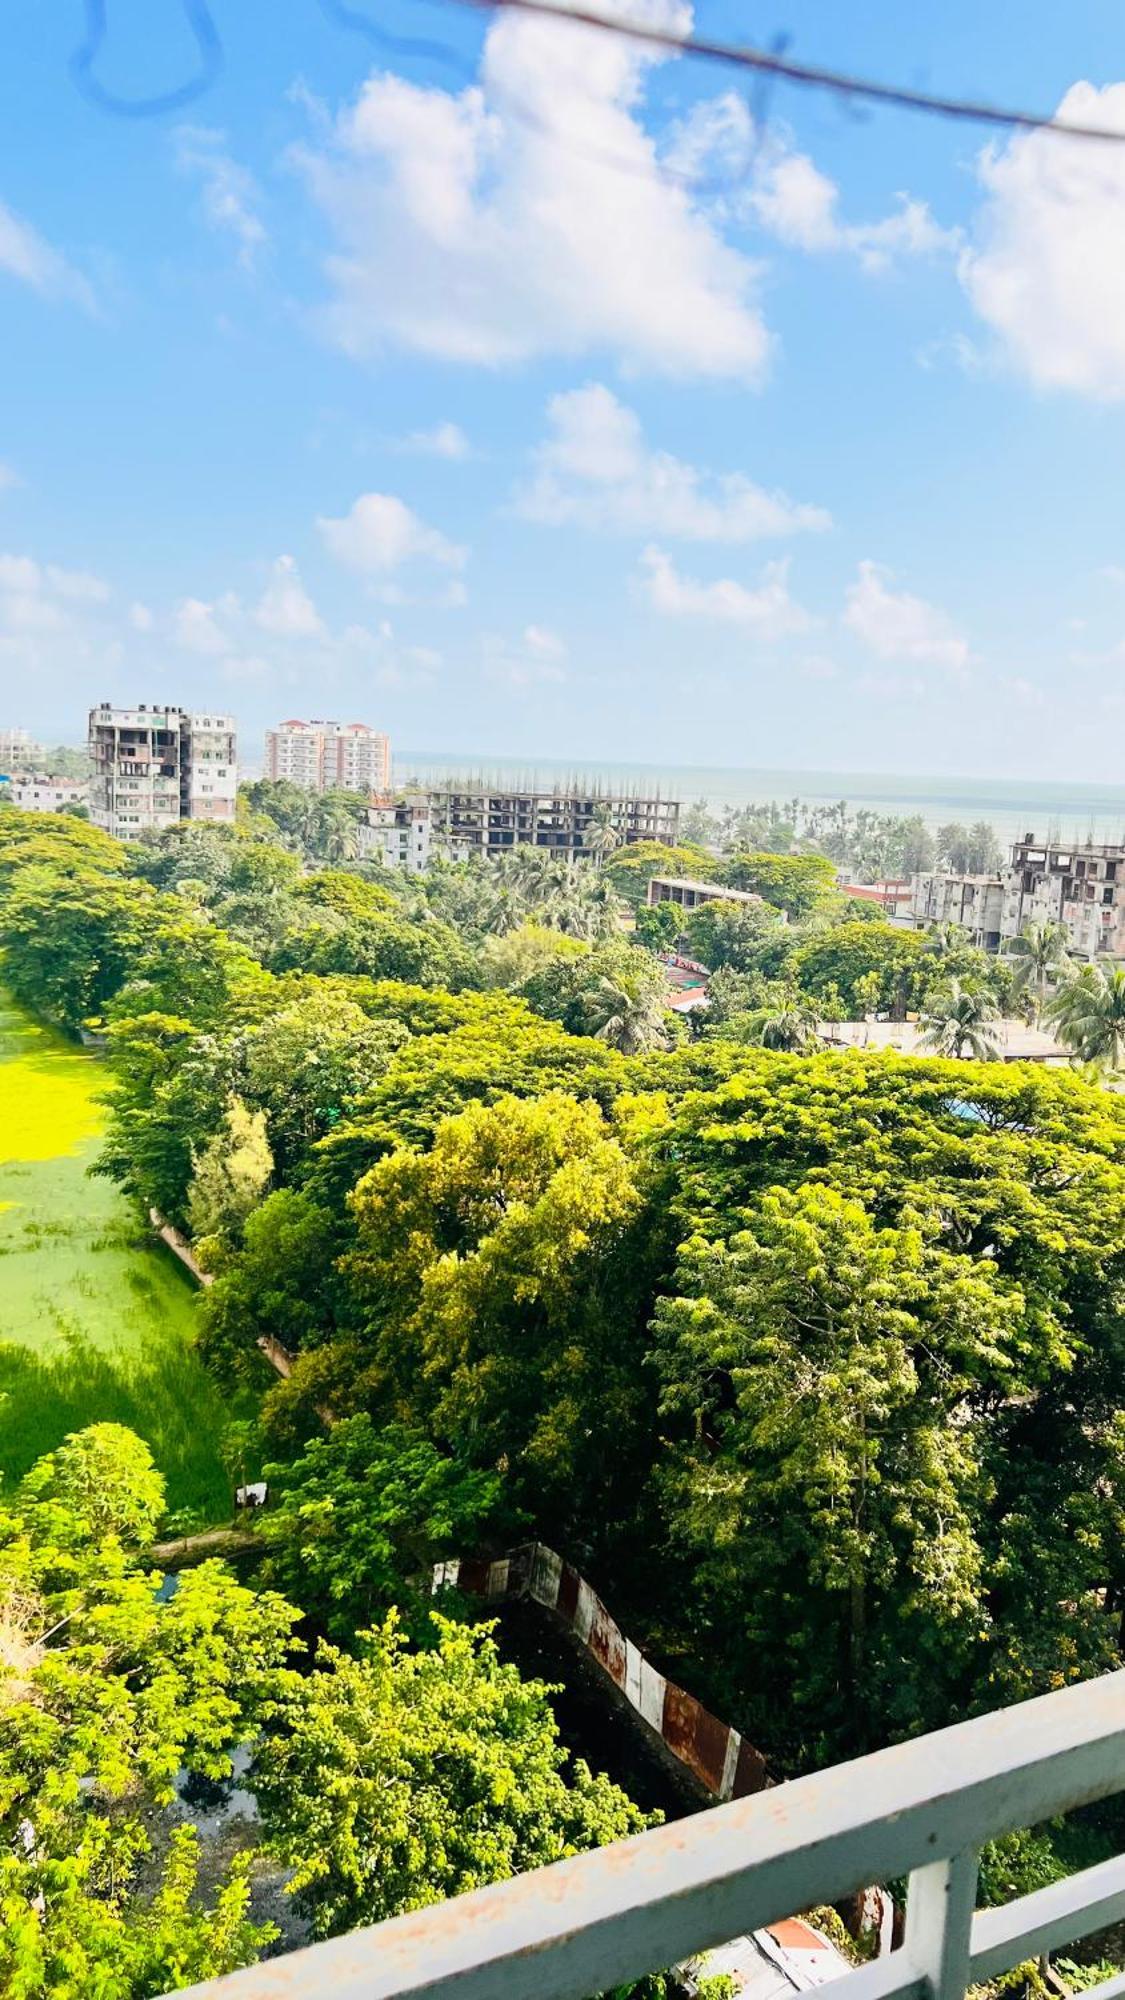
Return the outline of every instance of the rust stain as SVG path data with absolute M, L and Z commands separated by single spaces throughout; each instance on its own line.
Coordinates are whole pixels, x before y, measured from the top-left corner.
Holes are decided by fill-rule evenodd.
M 599 1599 L 595 1601 L 595 1610 L 587 1645 L 588 1650 L 618 1686 L 624 1689 L 626 1674 L 626 1651 L 624 1638 L 615 1622 Z

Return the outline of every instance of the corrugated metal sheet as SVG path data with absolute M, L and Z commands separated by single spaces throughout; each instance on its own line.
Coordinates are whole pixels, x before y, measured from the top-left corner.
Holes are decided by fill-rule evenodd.
M 711 1714 L 696 1698 L 661 1675 L 621 1630 L 590 1584 L 554 1551 L 542 1543 L 530 1543 L 493 1562 L 476 1559 L 435 1564 L 431 1584 L 435 1592 L 449 1583 L 492 1602 L 502 1597 L 529 1597 L 555 1612 L 647 1726 L 661 1738 L 667 1748 L 715 1798 L 724 1800 L 764 1789 L 770 1782 L 764 1757 L 735 1730 Z

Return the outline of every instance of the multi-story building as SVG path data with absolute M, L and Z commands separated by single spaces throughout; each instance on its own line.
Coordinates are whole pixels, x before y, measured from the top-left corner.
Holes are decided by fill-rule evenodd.
M 86 803 L 89 788 L 85 781 L 50 775 L 17 771 L 9 777 L 0 776 L 1 794 L 20 810 L 50 812 L 61 810 L 64 806 Z
M 429 867 L 432 850 L 432 829 L 430 808 L 425 797 L 408 797 L 401 799 L 384 797 L 374 800 L 368 807 L 365 820 L 359 826 L 360 853 L 366 858 L 379 859 L 386 866 L 401 868 L 413 873 L 423 873 Z
M 1061 843 L 1040 843 L 1029 833 L 1013 845 L 1010 864 L 1003 877 L 1002 935 L 1016 937 L 1028 923 L 1060 922 L 1067 930 L 1069 951 L 1088 960 L 1103 955 L 1125 958 L 1125 844 L 1087 842 L 1079 848 Z
M 142 704 L 128 709 L 104 704 L 90 711 L 89 751 L 93 766 L 89 795 L 92 822 L 118 837 L 130 838 L 147 829 L 161 830 L 184 819 L 230 821 L 234 819 L 237 787 L 237 748 L 235 724 L 229 716 L 194 713 L 175 707 Z
M 650 880 L 647 890 L 647 902 L 650 907 L 666 902 L 674 904 L 688 911 L 693 910 L 708 902 L 721 901 L 764 908 L 763 898 L 757 893 L 737 890 L 723 885 L 694 879 L 656 876 Z M 781 911 L 781 916 L 784 921 L 785 913 Z
M 936 924 L 952 923 L 963 927 L 977 945 L 989 950 L 998 950 L 1002 935 L 1003 888 L 1000 876 L 930 871 L 913 876 L 909 916 L 914 929 L 927 929 Z
M 389 736 L 361 723 L 342 724 L 336 721 L 291 719 L 266 732 L 265 776 L 272 780 L 286 780 L 308 790 L 320 792 L 336 789 L 385 794 L 390 784 L 391 758 Z
M 45 759 L 45 752 L 43 746 L 31 738 L 28 730 L 3 725 L 0 729 L 0 773 L 9 775 L 17 771 L 26 772 L 42 769 Z
M 1080 845 L 1037 840 L 1030 832 L 1013 844 L 1009 864 L 994 876 L 936 872 L 914 876 L 910 914 L 916 928 L 928 928 L 931 923 L 949 921 L 964 925 L 976 942 L 994 950 L 1020 935 L 1028 924 L 1062 924 L 1071 956 L 1087 960 L 1108 956 L 1125 960 L 1125 843 L 1087 843 Z
M 435 850 L 459 850 L 469 855 L 493 858 L 519 845 L 530 845 L 575 858 L 598 852 L 597 830 L 603 823 L 612 827 L 622 845 L 650 839 L 674 846 L 678 838 L 680 803 L 657 796 L 623 796 L 606 794 L 572 784 L 546 789 L 506 789 L 483 780 L 461 780 L 453 787 L 428 792 Z

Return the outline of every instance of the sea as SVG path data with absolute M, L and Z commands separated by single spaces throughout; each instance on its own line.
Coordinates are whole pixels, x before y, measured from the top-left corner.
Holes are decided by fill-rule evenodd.
M 440 786 L 454 776 L 479 779 L 510 788 L 543 789 L 572 780 L 605 792 L 661 796 L 688 804 L 704 798 L 713 811 L 796 799 L 811 807 L 845 802 L 854 810 L 863 807 L 882 814 L 919 815 L 931 829 L 950 822 L 988 821 L 1005 841 L 1027 834 L 1054 841 L 1125 841 L 1125 782 L 1117 785 L 1048 780 L 913 776 L 866 772 L 726 768 L 614 762 L 599 763 L 508 757 L 461 757 L 409 751 L 395 756 L 395 781 L 415 780 Z

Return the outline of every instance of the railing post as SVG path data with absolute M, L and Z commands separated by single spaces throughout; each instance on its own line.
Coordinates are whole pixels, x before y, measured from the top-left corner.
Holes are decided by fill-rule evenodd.
M 930 2000 L 963 2000 L 969 1981 L 971 1932 L 976 1898 L 979 1855 L 976 1849 L 970 1849 L 916 1870 L 909 1876 L 904 1943 L 904 1951 L 928 1983 Z

